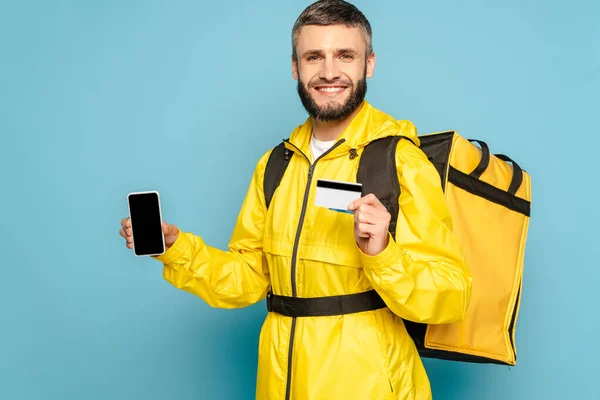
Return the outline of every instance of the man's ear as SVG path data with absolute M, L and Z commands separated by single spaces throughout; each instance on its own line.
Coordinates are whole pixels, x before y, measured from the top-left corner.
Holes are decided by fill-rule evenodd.
M 292 62 L 292 73 L 293 77 L 296 81 L 299 79 L 298 72 L 298 64 L 296 59 L 294 55 L 291 56 Z
M 372 74 L 373 75 L 375 68 L 376 60 L 376 56 L 374 52 L 367 58 L 367 69 L 366 74 L 367 78 L 371 78 Z

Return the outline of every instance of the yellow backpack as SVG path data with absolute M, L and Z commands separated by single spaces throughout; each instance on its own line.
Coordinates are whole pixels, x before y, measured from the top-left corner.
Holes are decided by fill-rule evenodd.
M 460 322 L 447 324 L 427 325 L 404 320 L 406 327 L 422 356 L 458 361 L 516 365 L 515 327 L 519 310 L 525 246 L 530 215 L 531 193 L 530 176 L 508 157 L 500 154 L 491 154 L 486 143 L 478 140 L 467 140 L 453 130 L 419 136 L 421 149 L 437 169 L 453 221 L 453 229 L 465 251 L 467 264 L 472 275 L 472 297 L 464 319 Z M 363 193 L 374 193 L 392 215 L 390 233 L 394 235 L 399 193 L 394 154 L 399 140 L 410 140 L 399 135 L 376 140 L 368 144 L 362 153 L 357 174 L 357 182 L 363 183 Z M 268 162 L 264 180 L 265 196 L 267 207 L 292 155 L 280 144 L 273 151 Z M 375 298 L 373 308 L 382 306 Z M 471 142 L 478 142 L 481 148 L 476 146 Z M 347 305 L 351 312 L 353 306 Z
M 477 141 L 481 149 L 453 131 L 420 136 L 421 148 L 428 156 L 440 173 L 448 207 L 453 217 L 454 231 L 465 251 L 468 266 L 473 276 L 472 298 L 464 320 L 457 323 L 427 326 L 425 330 L 417 329 L 412 336 L 420 341 L 421 352 L 427 356 L 477 362 L 489 362 L 510 365 L 516 365 L 515 329 L 519 310 L 525 249 L 530 216 L 531 196 L 531 184 L 530 175 L 521 169 L 518 164 L 503 154 L 491 154 L 485 142 Z

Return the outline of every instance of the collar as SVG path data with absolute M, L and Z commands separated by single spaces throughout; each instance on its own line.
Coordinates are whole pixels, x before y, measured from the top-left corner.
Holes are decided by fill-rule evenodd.
M 375 108 L 364 99 L 360 110 L 339 137 L 337 141 L 343 141 L 328 155 L 333 157 L 342 153 L 346 153 L 353 149 L 356 150 L 364 146 L 374 140 L 385 137 L 399 135 L 406 136 L 418 145 L 419 143 L 415 126 L 410 121 L 404 120 L 396 120 L 391 116 Z M 306 121 L 294 129 L 286 146 L 295 152 L 294 146 L 305 154 L 309 153 L 310 140 L 312 136 L 313 124 L 312 117 L 308 117 Z

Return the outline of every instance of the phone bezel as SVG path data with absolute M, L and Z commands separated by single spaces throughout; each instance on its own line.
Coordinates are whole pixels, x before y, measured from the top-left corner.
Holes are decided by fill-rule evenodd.
M 162 248 L 162 252 L 154 254 L 137 254 L 135 250 L 135 239 L 133 242 L 133 246 L 132 250 L 134 255 L 137 257 L 150 257 L 162 255 L 166 252 L 166 248 L 164 234 L 162 230 L 162 225 L 163 221 L 162 216 L 162 211 L 160 193 L 155 190 L 150 190 L 146 191 L 140 191 L 132 192 L 128 193 L 127 198 L 128 209 L 130 222 L 133 236 L 133 220 L 131 217 L 131 211 L 130 200 L 131 196 L 149 194 L 156 194 L 158 201 L 159 216 L 160 220 L 161 230 Z

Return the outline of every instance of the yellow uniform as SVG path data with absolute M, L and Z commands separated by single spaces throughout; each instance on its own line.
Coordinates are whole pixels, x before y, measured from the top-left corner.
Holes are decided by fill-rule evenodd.
M 269 311 L 260 333 L 256 399 L 296 400 L 364 399 L 431 399 L 429 380 L 413 342 L 405 329 L 402 319 L 431 324 L 459 321 L 463 318 L 471 296 L 471 279 L 461 247 L 452 231 L 452 221 L 445 203 L 439 175 L 422 151 L 409 140 L 400 140 L 396 153 L 396 162 L 401 192 L 395 236 L 383 252 L 375 256 L 364 255 L 355 242 L 353 215 L 314 206 L 316 182 L 319 178 L 355 182 L 361 152 L 369 141 L 391 135 L 404 135 L 419 144 L 415 127 L 409 121 L 397 121 L 364 101 L 362 107 L 334 146 L 313 165 L 310 160 L 311 118 L 295 129 L 286 145 L 295 153 L 267 210 L 262 185 L 269 152 L 263 155 L 257 165 L 241 210 L 227 251 L 208 246 L 201 238 L 191 233 L 180 232 L 178 239 L 166 253 L 155 258 L 164 263 L 164 278 L 176 287 L 197 295 L 213 307 L 228 308 L 248 306 L 264 299 L 270 289 L 274 294 L 309 298 L 358 293 L 376 289 L 388 308 L 343 315 L 293 318 Z

